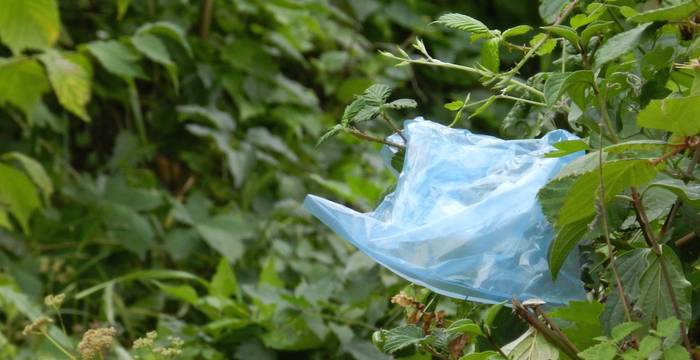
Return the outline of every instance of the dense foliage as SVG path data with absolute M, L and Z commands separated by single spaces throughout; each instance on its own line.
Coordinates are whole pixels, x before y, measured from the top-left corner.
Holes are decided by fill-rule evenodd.
M 130 0 L 102 1 L 0 0 L 0 323 L 0 359 L 97 358 L 273 359 L 279 357 L 337 358 L 552 359 L 687 359 L 700 341 L 700 227 L 700 184 L 696 167 L 700 151 L 700 45 L 697 0 L 639 1 L 474 1 L 460 5 L 442 1 Z M 400 127 L 400 119 L 417 114 L 508 138 L 529 138 L 559 127 L 577 133 L 582 139 L 558 144 L 551 157 L 586 151 L 539 193 L 543 209 L 558 233 L 548 255 L 553 277 L 569 253 L 579 245 L 588 300 L 553 309 L 536 301 L 488 306 L 442 297 L 399 280 L 324 228 L 299 206 L 306 192 L 324 193 L 365 211 L 371 208 L 394 181 L 373 147 L 358 144 L 353 137 L 378 143 Z M 392 165 L 401 168 L 401 151 Z

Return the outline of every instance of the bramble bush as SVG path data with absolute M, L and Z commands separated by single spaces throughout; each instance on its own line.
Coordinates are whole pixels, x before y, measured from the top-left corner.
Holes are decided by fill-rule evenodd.
M 696 165 L 700 157 L 700 1 L 610 0 L 475 1 L 458 5 L 446 1 L 204 0 L 112 1 L 0 0 L 0 305 L 0 359 L 69 358 L 161 359 L 388 358 L 427 359 L 700 359 L 700 185 Z M 558 127 L 576 133 L 581 139 L 557 144 L 551 158 L 586 151 L 538 193 L 544 212 L 557 231 L 548 256 L 553 277 L 574 248 L 578 247 L 588 299 L 553 309 L 537 300 L 489 306 L 447 298 L 401 281 L 321 226 L 299 207 L 306 192 L 325 193 L 361 209 L 370 209 L 392 184 L 376 152 L 388 134 L 400 131 L 400 120 L 417 114 L 507 138 L 531 138 Z M 403 153 L 399 151 L 391 164 L 400 171 Z M 379 144 L 362 146 L 353 137 Z

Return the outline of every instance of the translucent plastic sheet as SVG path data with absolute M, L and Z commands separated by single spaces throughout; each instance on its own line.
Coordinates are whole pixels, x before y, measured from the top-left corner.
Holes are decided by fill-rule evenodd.
M 552 143 L 575 138 L 563 130 L 552 131 L 541 139 L 505 141 L 494 137 L 474 134 L 466 130 L 456 130 L 428 121 L 417 119 L 405 123 L 404 135 L 407 139 L 405 160 L 395 191 L 387 196 L 373 212 L 363 214 L 328 200 L 312 195 L 307 196 L 305 207 L 329 227 L 376 261 L 407 280 L 447 296 L 488 303 L 539 298 L 551 304 L 561 304 L 585 296 L 579 277 L 578 257 L 575 251 L 569 256 L 556 281 L 552 282 L 547 263 L 547 250 L 554 231 L 545 218 L 536 197 L 538 190 L 565 165 L 580 155 L 576 154 L 561 158 L 546 158 L 542 155 L 553 150 Z M 384 148 L 383 154 L 388 160 L 392 149 Z M 391 141 L 402 142 L 401 138 L 394 134 Z

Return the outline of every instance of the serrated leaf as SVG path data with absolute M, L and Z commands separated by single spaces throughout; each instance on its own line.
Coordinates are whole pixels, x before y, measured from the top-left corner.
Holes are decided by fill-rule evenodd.
M 485 68 L 494 73 L 498 72 L 500 65 L 500 56 L 499 49 L 500 39 L 496 38 L 491 38 L 483 42 L 480 53 L 480 64 Z
M 633 300 L 637 298 L 639 291 L 639 280 L 644 270 L 647 266 L 647 258 L 650 248 L 631 250 L 623 253 L 614 260 L 620 275 L 620 279 L 624 289 L 629 298 Z M 620 298 L 618 289 L 613 285 L 608 289 L 608 296 L 603 313 L 601 316 L 601 321 L 607 333 L 610 333 L 615 325 L 619 324 L 625 321 L 625 317 L 622 298 Z M 615 284 L 615 280 L 610 274 L 609 279 L 610 284 Z
M 60 29 L 60 24 L 58 6 L 56 0 L 33 0 L 29 1 L 11 0 L 0 0 L 0 41 L 8 46 L 11 50 L 13 54 L 18 55 L 25 49 L 44 49 L 50 47 L 58 40 Z
M 687 184 L 680 180 L 674 179 L 668 179 L 666 180 L 662 180 L 649 184 L 649 188 L 656 187 L 664 189 L 672 192 L 686 203 L 696 207 L 700 207 L 700 184 L 695 183 Z
M 504 40 L 508 38 L 522 35 L 526 34 L 532 30 L 533 29 L 531 26 L 527 25 L 519 25 L 512 28 L 510 28 L 504 31 L 501 36 Z
M 619 57 L 632 51 L 637 47 L 644 31 L 648 28 L 651 23 L 647 23 L 638 26 L 630 30 L 618 34 L 605 41 L 596 53 L 595 60 L 595 68 L 599 68 L 607 63 L 616 59 Z
M 692 136 L 700 133 L 700 118 L 696 115 L 700 113 L 700 96 L 689 96 L 691 97 L 670 98 L 658 100 L 652 100 L 638 115 L 637 120 L 637 124 L 641 127 L 664 130 L 684 136 Z
M 654 253 L 650 253 L 648 257 L 648 265 L 641 277 L 639 287 L 639 304 L 644 314 L 644 318 L 648 325 L 657 320 L 676 316 L 672 303 L 668 299 L 668 285 L 665 279 L 662 275 L 662 270 L 661 257 L 663 257 L 667 268 L 671 286 L 676 295 L 682 319 L 681 320 L 687 323 L 690 319 L 691 313 L 691 303 L 690 305 L 691 288 L 690 284 L 686 279 L 680 261 L 677 257 L 672 249 L 664 245 L 662 248 L 662 255 L 659 256 Z
M 362 96 L 368 105 L 377 107 L 383 105 L 391 94 L 392 90 L 389 86 L 382 84 L 374 84 L 364 91 Z
M 480 326 L 470 319 L 461 319 L 452 323 L 445 331 L 449 333 L 456 333 L 473 335 L 484 336 L 484 334 Z
M 66 109 L 83 120 L 89 122 L 90 118 L 85 107 L 90 100 L 91 96 L 91 82 L 89 74 L 81 65 L 74 62 L 65 57 L 59 52 L 55 50 L 48 50 L 43 54 L 38 57 L 45 66 L 51 84 L 60 104 Z
M 570 42 L 573 46 L 578 46 L 579 42 L 579 38 L 577 32 L 570 27 L 562 25 L 554 25 L 552 26 L 546 26 L 542 27 L 542 29 L 564 38 Z
M 690 17 L 700 9 L 700 5 L 694 0 L 688 0 L 680 4 L 646 11 L 635 15 L 628 18 L 629 21 L 640 23 L 666 21 L 684 20 Z
M 557 308 L 548 314 L 551 318 L 561 319 L 570 323 L 570 326 L 563 326 L 562 330 L 579 349 L 584 349 L 594 345 L 595 341 L 593 339 L 603 335 L 600 316 L 604 309 L 604 305 L 596 301 L 571 301 L 567 306 Z
M 619 342 L 623 340 L 632 333 L 642 327 L 642 324 L 637 322 L 624 322 L 614 327 L 611 332 L 611 336 L 614 342 Z
M 540 33 L 534 37 L 530 41 L 530 45 L 534 47 L 541 43 L 536 53 L 540 56 L 543 56 L 549 54 L 556 48 L 557 44 L 556 40 L 548 37 L 548 34 L 544 33 Z
M 383 351 L 390 354 L 404 348 L 418 343 L 426 339 L 426 337 L 422 329 L 413 325 L 405 325 L 390 330 L 386 333 L 385 342 L 383 346 Z
M 571 140 L 559 142 L 552 145 L 558 150 L 547 153 L 544 156 L 548 158 L 556 158 L 565 156 L 582 151 L 591 149 L 590 147 L 585 141 L 578 139 L 574 139 L 576 140 Z
M 613 344 L 609 342 L 605 342 L 584 350 L 578 354 L 582 359 L 587 360 L 613 360 L 617 354 L 617 347 Z
M 435 22 L 441 24 L 450 28 L 457 29 L 470 32 L 476 34 L 490 34 L 489 28 L 480 21 L 466 15 L 455 13 L 451 13 L 440 16 Z
M 329 139 L 341 132 L 342 132 L 344 128 L 343 127 L 342 125 L 335 125 L 334 127 L 330 129 L 319 138 L 316 145 L 318 147 Z
M 658 336 L 665 337 L 670 337 L 675 333 L 679 331 L 681 322 L 675 316 L 662 320 L 657 323 L 656 332 Z
M 632 159 L 607 162 L 603 166 L 603 181 L 605 185 L 605 197 L 602 202 L 607 203 L 624 190 L 634 186 L 640 186 L 646 184 L 654 178 L 657 172 L 656 168 L 646 159 Z M 557 223 L 559 227 L 584 219 L 595 214 L 595 204 L 600 180 L 598 171 L 593 171 L 581 176 L 572 187 L 561 209 Z
M 544 87 L 544 91 L 545 103 L 549 106 L 555 106 L 561 95 L 562 94 L 561 90 L 562 86 L 568 77 L 569 77 L 570 73 L 550 73 L 545 83 Z
M 254 228 L 252 224 L 241 216 L 236 214 L 223 214 L 198 223 L 195 227 L 207 244 L 232 263 L 236 262 L 243 254 L 244 250 L 243 240 L 254 234 Z
M 668 142 L 659 140 L 631 140 L 633 141 L 624 142 L 611 145 L 604 148 L 604 151 L 608 153 L 615 154 L 624 153 L 630 151 L 663 151 L 667 150 L 671 146 Z
M 411 99 L 398 99 L 384 105 L 384 107 L 400 110 L 398 109 L 404 109 L 413 108 L 417 107 L 417 103 L 415 100 Z

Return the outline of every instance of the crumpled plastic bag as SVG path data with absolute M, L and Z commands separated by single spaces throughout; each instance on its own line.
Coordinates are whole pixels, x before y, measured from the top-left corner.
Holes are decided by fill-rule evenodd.
M 548 267 L 547 252 L 555 232 L 544 216 L 536 197 L 537 192 L 568 163 L 582 154 L 575 154 L 560 158 L 544 158 L 544 154 L 553 150 L 552 144 L 576 138 L 564 130 L 552 131 L 540 139 L 510 141 L 450 128 L 420 118 L 405 122 L 404 135 L 407 139 L 405 159 L 395 191 L 387 196 L 373 212 L 363 214 L 331 201 L 312 195 L 307 196 L 304 206 L 320 220 L 373 259 L 405 279 L 447 296 L 486 303 L 537 298 L 553 305 L 586 298 L 579 276 L 578 257 L 576 251 L 571 254 L 561 269 L 556 281 L 552 281 Z M 403 142 L 395 133 L 390 139 L 394 142 Z M 397 150 L 384 147 L 384 156 Z

